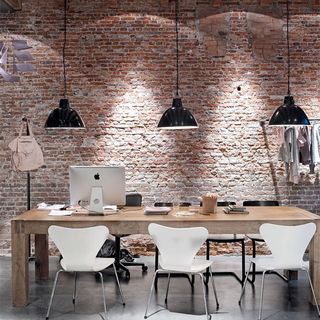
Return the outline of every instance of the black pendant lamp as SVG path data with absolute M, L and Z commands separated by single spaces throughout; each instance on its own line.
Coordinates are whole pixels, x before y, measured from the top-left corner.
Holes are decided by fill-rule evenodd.
M 287 48 L 288 80 L 288 92 L 287 96 L 285 96 L 284 100 L 284 104 L 278 108 L 276 110 L 273 114 L 269 122 L 269 125 L 285 126 L 294 125 L 310 125 L 310 122 L 307 116 L 301 107 L 295 105 L 294 99 L 290 91 L 290 56 L 289 33 L 289 0 L 287 0 Z
M 64 98 L 60 100 L 59 107 L 51 111 L 45 124 L 45 128 L 84 128 L 84 123 L 79 114 L 73 109 L 70 106 L 68 98 L 66 97 L 67 89 L 66 69 L 65 58 L 65 54 L 67 35 L 67 1 L 69 0 L 64 0 L 64 30 L 63 55 L 63 66 L 64 88 Z
M 182 105 L 182 101 L 179 95 L 179 35 L 178 31 L 179 15 L 179 0 L 176 0 L 175 12 L 176 32 L 176 96 L 173 100 L 172 107 L 166 110 L 159 121 L 158 128 L 167 129 L 191 129 L 198 128 L 197 122 L 191 112 Z

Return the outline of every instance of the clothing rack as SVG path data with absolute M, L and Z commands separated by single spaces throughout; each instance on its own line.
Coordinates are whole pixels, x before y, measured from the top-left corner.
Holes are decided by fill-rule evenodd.
M 267 120 L 262 120 L 260 121 L 260 125 L 263 126 L 269 122 L 269 119 L 265 119 Z M 310 123 L 312 121 L 320 121 L 320 118 L 309 118 Z M 290 126 L 289 124 L 288 126 Z
M 30 176 L 30 172 L 28 170 L 27 175 L 27 210 L 30 210 L 31 208 L 31 189 L 30 180 L 31 180 Z M 28 253 L 29 261 L 33 260 L 34 258 L 35 257 L 31 256 L 31 238 L 29 234 L 28 239 Z M 22 120 L 23 121 L 27 123 L 27 126 L 26 133 L 28 137 L 30 134 L 28 124 L 28 119 L 25 117 L 23 117 Z

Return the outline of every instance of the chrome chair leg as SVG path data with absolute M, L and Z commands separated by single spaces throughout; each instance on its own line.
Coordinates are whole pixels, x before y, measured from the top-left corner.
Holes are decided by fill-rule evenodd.
M 108 319 L 107 315 L 106 300 L 105 293 L 104 284 L 102 272 L 98 272 L 98 273 L 100 276 L 102 287 L 103 299 L 104 309 L 105 319 L 103 320 L 107 320 Z
M 306 269 L 304 269 L 306 272 L 308 276 L 309 282 L 313 296 L 314 302 L 315 302 L 318 315 L 320 318 L 320 313 L 318 304 L 314 290 L 310 275 L 309 271 Z
M 262 278 L 261 292 L 260 296 L 260 300 L 259 315 L 258 320 L 261 320 L 262 314 L 263 297 L 264 291 L 264 285 L 265 275 L 267 271 L 265 271 L 267 270 L 263 271 Z
M 61 269 L 59 270 L 58 270 L 55 276 L 55 278 L 53 288 L 52 290 L 49 304 L 46 316 L 46 320 L 50 319 L 49 318 L 50 311 L 53 300 L 54 295 L 58 279 L 60 273 L 64 271 Z
M 119 280 L 115 265 L 113 262 L 113 267 L 116 279 L 120 293 L 121 298 L 123 306 L 125 306 L 125 304 L 122 291 Z
M 210 242 L 207 238 L 206 243 L 206 260 L 210 260 Z M 209 277 L 210 271 L 208 267 L 206 270 L 206 283 L 210 282 L 209 281 Z
M 166 292 L 165 300 L 165 304 L 167 304 L 167 300 L 169 288 L 170 280 L 170 273 L 168 273 L 167 287 Z
M 212 270 L 212 269 L 211 265 L 209 269 L 211 280 L 212 285 L 215 298 L 216 302 L 216 310 L 220 309 L 219 308 L 218 296 L 217 295 L 215 284 Z
M 251 260 L 248 271 L 246 275 L 244 283 L 242 289 L 240 297 L 238 302 L 240 306 L 241 303 L 241 300 L 243 296 L 245 289 L 247 283 L 251 268 L 253 264 L 253 263 Z
M 147 305 L 144 317 L 144 319 L 147 319 L 148 318 L 147 314 L 150 304 L 152 296 L 153 291 L 155 286 L 155 283 L 157 276 L 159 270 L 156 270 L 154 274 L 151 287 L 150 291 Z
M 75 307 L 76 293 L 76 286 L 77 276 L 77 272 L 75 272 L 74 275 L 74 286 L 73 297 L 73 301 L 74 309 L 75 311 Z
M 253 239 L 251 239 L 252 243 L 252 258 L 255 258 L 256 256 L 256 241 Z M 256 272 L 256 268 L 255 263 L 252 267 L 252 273 L 251 282 L 253 283 L 255 282 Z
M 205 281 L 202 273 L 198 273 L 198 274 L 200 277 L 202 285 L 203 291 L 203 297 L 204 301 L 205 309 L 207 320 L 210 320 L 211 319 L 211 315 L 209 315 L 208 310 L 206 298 L 206 291 L 205 284 L 204 280 Z

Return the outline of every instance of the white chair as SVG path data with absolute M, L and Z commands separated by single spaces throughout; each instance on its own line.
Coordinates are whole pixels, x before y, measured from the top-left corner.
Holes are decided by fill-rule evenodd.
M 275 200 L 247 200 L 243 201 L 243 207 L 262 206 L 278 206 L 280 205 L 279 201 Z M 256 256 L 256 244 L 259 243 L 263 243 L 265 242 L 261 235 L 262 234 L 246 234 L 247 237 L 251 240 L 252 244 L 252 257 L 255 258 Z M 251 280 L 248 280 L 252 283 L 256 282 L 255 281 L 256 273 L 255 266 L 253 263 L 252 270 L 252 276 Z M 273 272 L 283 280 L 287 282 L 288 280 L 285 276 L 278 272 Z
M 152 223 L 149 225 L 148 230 L 160 252 L 160 256 L 159 260 L 160 268 L 156 270 L 153 279 L 150 293 L 144 317 L 146 319 L 153 314 L 147 315 L 154 287 L 156 277 L 158 273 L 168 273 L 168 278 L 165 301 L 167 303 L 170 279 L 170 275 L 174 273 L 185 273 L 191 275 L 200 275 L 202 285 L 205 310 L 207 319 L 211 319 L 211 315 L 208 314 L 208 311 L 206 299 L 206 290 L 204 282 L 203 272 L 209 267 L 211 277 L 213 290 L 215 297 L 217 308 L 218 309 L 219 305 L 212 273 L 212 261 L 201 259 L 194 259 L 196 254 L 208 236 L 208 230 L 202 227 L 188 228 L 175 228 L 167 227 Z
M 309 272 L 308 262 L 303 261 L 303 256 L 307 247 L 309 244 L 316 230 L 316 225 L 313 223 L 309 223 L 296 226 L 285 226 L 266 223 L 260 226 L 260 233 L 270 249 L 272 254 L 267 256 L 261 256 L 251 259 L 250 265 L 240 297 L 239 304 L 241 304 L 241 300 L 243 296 L 245 288 L 252 265 L 254 264 L 263 270 L 262 277 L 262 281 L 260 298 L 259 317 L 258 319 L 261 320 L 262 314 L 263 297 L 264 289 L 264 281 L 266 272 L 282 269 L 299 270 L 304 270 L 307 274 L 314 300 L 315 301 L 318 314 L 320 316 L 319 309 Z
M 74 272 L 74 282 L 73 303 L 75 307 L 77 272 L 97 272 L 100 276 L 102 287 L 104 310 L 105 320 L 107 320 L 107 315 L 103 276 L 100 271 L 112 265 L 114 269 L 116 279 L 119 289 L 123 305 L 125 305 L 122 294 L 122 292 L 117 274 L 114 263 L 114 258 L 95 258 L 98 252 L 107 238 L 109 233 L 107 226 L 100 226 L 85 228 L 68 228 L 57 226 L 50 226 L 48 230 L 49 235 L 59 250 L 63 258 L 60 262 L 62 269 L 58 270 L 56 274 L 47 313 L 45 318 L 48 320 L 51 307 L 58 279 L 60 272 Z

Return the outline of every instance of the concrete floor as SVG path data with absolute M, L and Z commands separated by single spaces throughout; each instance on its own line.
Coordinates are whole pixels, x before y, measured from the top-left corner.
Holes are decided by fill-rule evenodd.
M 309 291 L 307 280 L 303 273 L 299 273 L 299 280 L 287 284 L 274 275 L 268 275 L 266 280 L 263 318 L 270 320 L 293 320 L 318 319 L 315 308 L 308 303 Z M 73 275 L 62 274 L 57 289 L 51 312 L 50 319 L 63 320 L 100 320 L 103 309 L 101 286 L 93 274 L 83 274 L 79 276 L 78 287 L 78 294 L 75 313 L 72 306 Z M 0 257 L 0 320 L 32 320 L 45 319 L 46 312 L 55 273 L 59 265 L 56 257 L 50 258 L 50 281 L 34 281 L 34 262 L 30 262 L 30 304 L 24 308 L 12 308 L 11 303 L 11 260 L 7 257 Z M 121 284 L 127 306 L 122 306 L 113 275 L 111 270 L 104 272 L 108 311 L 110 320 L 143 320 L 144 313 L 153 273 L 153 257 L 143 257 L 142 259 L 149 267 L 148 273 L 142 274 L 140 267 L 131 267 L 131 276 L 130 281 L 120 277 Z M 209 290 L 208 304 L 213 319 L 222 320 L 254 320 L 258 318 L 259 297 L 261 276 L 257 276 L 255 288 L 250 285 L 247 288 L 241 309 L 238 304 L 241 285 L 231 276 L 215 276 L 220 306 L 219 312 L 215 312 L 215 305 L 212 291 Z M 194 293 L 186 278 L 173 278 L 171 282 L 168 300 L 168 310 L 159 312 L 150 318 L 155 320 L 164 319 L 201 319 L 205 319 L 200 280 L 196 279 Z M 239 270 L 240 262 L 239 257 L 220 257 L 213 257 L 215 270 Z M 164 299 L 166 284 L 166 278 L 159 279 L 158 292 L 151 305 L 151 311 L 164 305 Z

